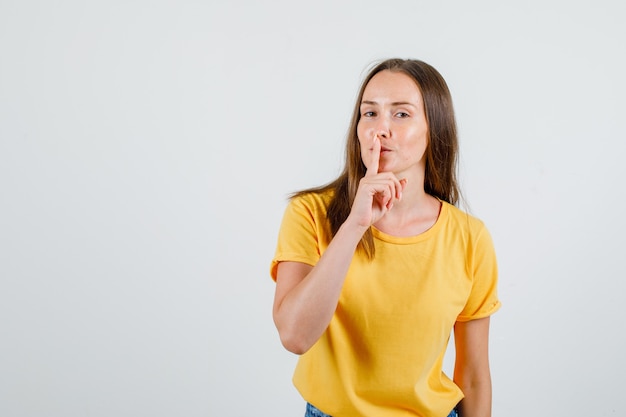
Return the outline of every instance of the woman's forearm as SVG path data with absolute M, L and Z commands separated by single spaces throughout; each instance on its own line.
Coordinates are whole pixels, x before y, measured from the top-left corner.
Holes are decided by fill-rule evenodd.
M 307 351 L 320 337 L 326 329 L 336 309 L 344 280 L 358 244 L 363 234 L 366 229 L 347 221 L 340 228 L 315 266 L 311 268 L 305 276 L 291 288 L 287 292 L 274 310 L 274 319 L 283 345 L 290 351 L 297 354 L 301 354 Z M 302 271 L 301 266 L 279 264 L 278 276 L 277 281 L 283 279 L 282 274 L 297 274 Z M 298 277 L 285 276 L 286 280 L 298 280 Z
M 470 382 L 466 384 L 459 384 L 465 396 L 459 405 L 459 413 L 460 417 L 491 417 L 492 398 L 491 381 L 489 380 L 482 380 L 484 381 Z
M 491 417 L 492 398 L 491 377 L 489 364 L 488 347 L 490 317 L 480 319 L 473 320 L 466 322 L 456 322 L 455 329 L 456 358 L 454 374 L 454 381 L 464 393 L 464 397 L 459 406 L 460 417 Z

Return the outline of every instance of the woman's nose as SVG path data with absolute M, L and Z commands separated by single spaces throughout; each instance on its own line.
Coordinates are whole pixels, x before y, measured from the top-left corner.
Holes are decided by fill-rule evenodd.
M 387 126 L 384 127 L 380 126 L 376 128 L 375 135 L 376 136 L 383 138 L 387 138 L 386 139 L 390 137 L 390 132 Z
M 389 126 L 389 122 L 385 117 L 381 117 L 383 118 L 380 118 L 377 125 L 375 129 L 375 134 L 381 137 L 385 138 L 389 138 L 390 134 Z

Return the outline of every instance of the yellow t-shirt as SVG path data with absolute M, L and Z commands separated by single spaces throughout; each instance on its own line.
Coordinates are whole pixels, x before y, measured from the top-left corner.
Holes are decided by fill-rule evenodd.
M 334 417 L 355 417 L 446 416 L 463 397 L 461 390 L 442 372 L 442 363 L 451 332 L 456 321 L 466 321 L 489 316 L 501 306 L 497 296 L 497 265 L 491 237 L 482 222 L 443 201 L 439 217 L 433 228 L 419 235 L 411 237 L 393 237 L 373 228 L 376 253 L 372 262 L 359 252 L 355 254 L 345 280 L 336 311 L 326 331 L 310 350 L 300 356 L 293 378 L 294 384 L 305 400 Z M 315 265 L 331 240 L 325 212 L 331 193 L 315 194 L 311 193 L 291 200 L 285 212 L 279 234 L 276 253 L 271 265 L 270 275 L 276 280 L 276 265 L 282 261 L 294 261 Z

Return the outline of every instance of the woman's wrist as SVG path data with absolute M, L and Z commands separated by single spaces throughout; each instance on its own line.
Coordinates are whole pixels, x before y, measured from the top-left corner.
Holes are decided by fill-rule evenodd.
M 359 235 L 359 240 L 366 231 L 370 228 L 370 224 L 363 224 L 357 220 L 353 219 L 350 215 L 342 225 L 339 230 L 344 229 L 342 228 L 348 229 Z

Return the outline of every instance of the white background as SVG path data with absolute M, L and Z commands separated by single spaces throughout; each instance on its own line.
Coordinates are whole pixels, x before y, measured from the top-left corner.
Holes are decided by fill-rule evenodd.
M 626 84 L 624 7 L 621 1 L 328 1 L 67 1 L 0 0 L 0 415 L 10 417 L 55 416 L 301 416 L 305 405 L 290 382 L 296 357 L 282 349 L 271 319 L 273 288 L 268 270 L 287 193 L 331 180 L 341 169 L 344 138 L 359 82 L 372 61 L 387 57 L 420 58 L 435 66 L 449 82 L 457 111 L 462 151 L 460 173 L 470 212 L 484 220 L 494 237 L 500 265 L 502 309 L 492 319 L 491 357 L 494 386 L 494 416 L 624 416 L 624 293 L 626 286 L 624 205 Z

